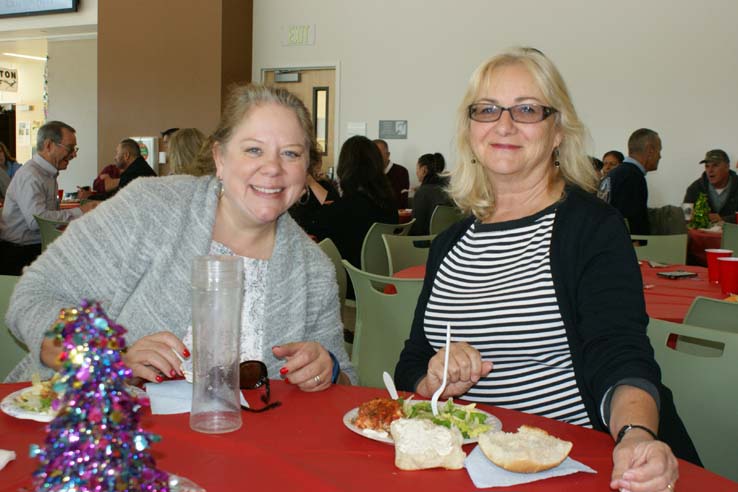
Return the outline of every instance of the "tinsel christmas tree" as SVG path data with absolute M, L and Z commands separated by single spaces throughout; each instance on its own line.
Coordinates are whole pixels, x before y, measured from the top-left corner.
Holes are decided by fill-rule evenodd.
M 76 492 L 169 491 L 168 475 L 157 468 L 153 458 L 148 450 L 150 443 L 158 441 L 160 437 L 143 431 L 139 424 L 139 411 L 143 403 L 127 391 L 126 384 L 133 374 L 121 361 L 120 352 L 125 346 L 124 328 L 108 319 L 99 304 L 83 301 L 79 308 L 62 309 L 57 324 L 46 335 L 62 340 L 63 350 L 61 355 L 62 367 L 53 388 L 61 396 L 53 405 L 60 412 L 48 426 L 44 449 L 33 444 L 30 454 L 40 460 L 41 466 L 34 474 L 34 486 L 37 491 Z
M 707 197 L 704 193 L 700 193 L 694 206 L 690 227 L 697 229 L 698 228 L 709 228 L 711 224 L 709 216 L 710 208 Z

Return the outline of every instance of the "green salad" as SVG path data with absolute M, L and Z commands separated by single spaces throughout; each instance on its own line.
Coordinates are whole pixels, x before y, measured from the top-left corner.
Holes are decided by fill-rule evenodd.
M 464 438 L 474 438 L 481 434 L 490 430 L 492 426 L 486 424 L 487 414 L 479 411 L 475 411 L 476 404 L 462 405 L 455 404 L 451 398 L 446 403 L 439 407 L 439 416 L 433 416 L 430 401 L 414 402 L 410 400 L 406 400 L 403 405 L 403 412 L 407 418 L 412 418 L 427 419 L 436 424 L 451 428 L 451 426 L 457 427 L 461 432 Z

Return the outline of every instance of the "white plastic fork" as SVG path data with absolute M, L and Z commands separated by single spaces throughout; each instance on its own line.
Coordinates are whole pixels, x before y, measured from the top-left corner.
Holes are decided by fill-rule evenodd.
M 444 360 L 443 376 L 441 386 L 436 390 L 432 396 L 431 401 L 431 406 L 432 412 L 434 416 L 438 416 L 439 412 L 438 409 L 438 400 L 445 389 L 447 382 L 448 374 L 447 376 L 449 356 L 450 346 L 450 324 L 447 324 L 446 332 L 446 336 Z

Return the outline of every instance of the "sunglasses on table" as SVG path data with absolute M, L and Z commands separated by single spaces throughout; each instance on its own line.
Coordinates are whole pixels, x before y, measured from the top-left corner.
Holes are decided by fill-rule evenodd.
M 270 383 L 268 377 L 267 367 L 262 361 L 251 360 L 239 363 L 239 387 L 246 390 L 257 389 L 263 387 L 265 388 L 265 393 L 261 395 L 260 399 L 266 405 L 258 409 L 242 406 L 241 408 L 246 411 L 256 413 L 263 412 L 280 406 L 282 402 L 276 401 L 270 403 Z

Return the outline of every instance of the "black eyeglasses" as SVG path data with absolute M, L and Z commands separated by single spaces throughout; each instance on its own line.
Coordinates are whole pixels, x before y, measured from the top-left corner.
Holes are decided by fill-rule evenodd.
M 259 409 L 243 406 L 240 407 L 245 411 L 257 413 L 269 410 L 280 406 L 282 402 L 276 401 L 270 403 L 270 383 L 268 377 L 267 366 L 261 361 L 251 360 L 242 362 L 239 365 L 240 389 L 257 389 L 261 387 L 265 387 L 265 393 L 261 395 L 260 399 L 266 406 Z
M 554 108 L 536 104 L 521 104 L 509 107 L 505 107 L 489 103 L 475 103 L 468 106 L 468 114 L 470 119 L 479 122 L 494 122 L 500 119 L 504 111 L 508 111 L 513 121 L 520 123 L 536 123 L 542 121 L 558 111 Z

